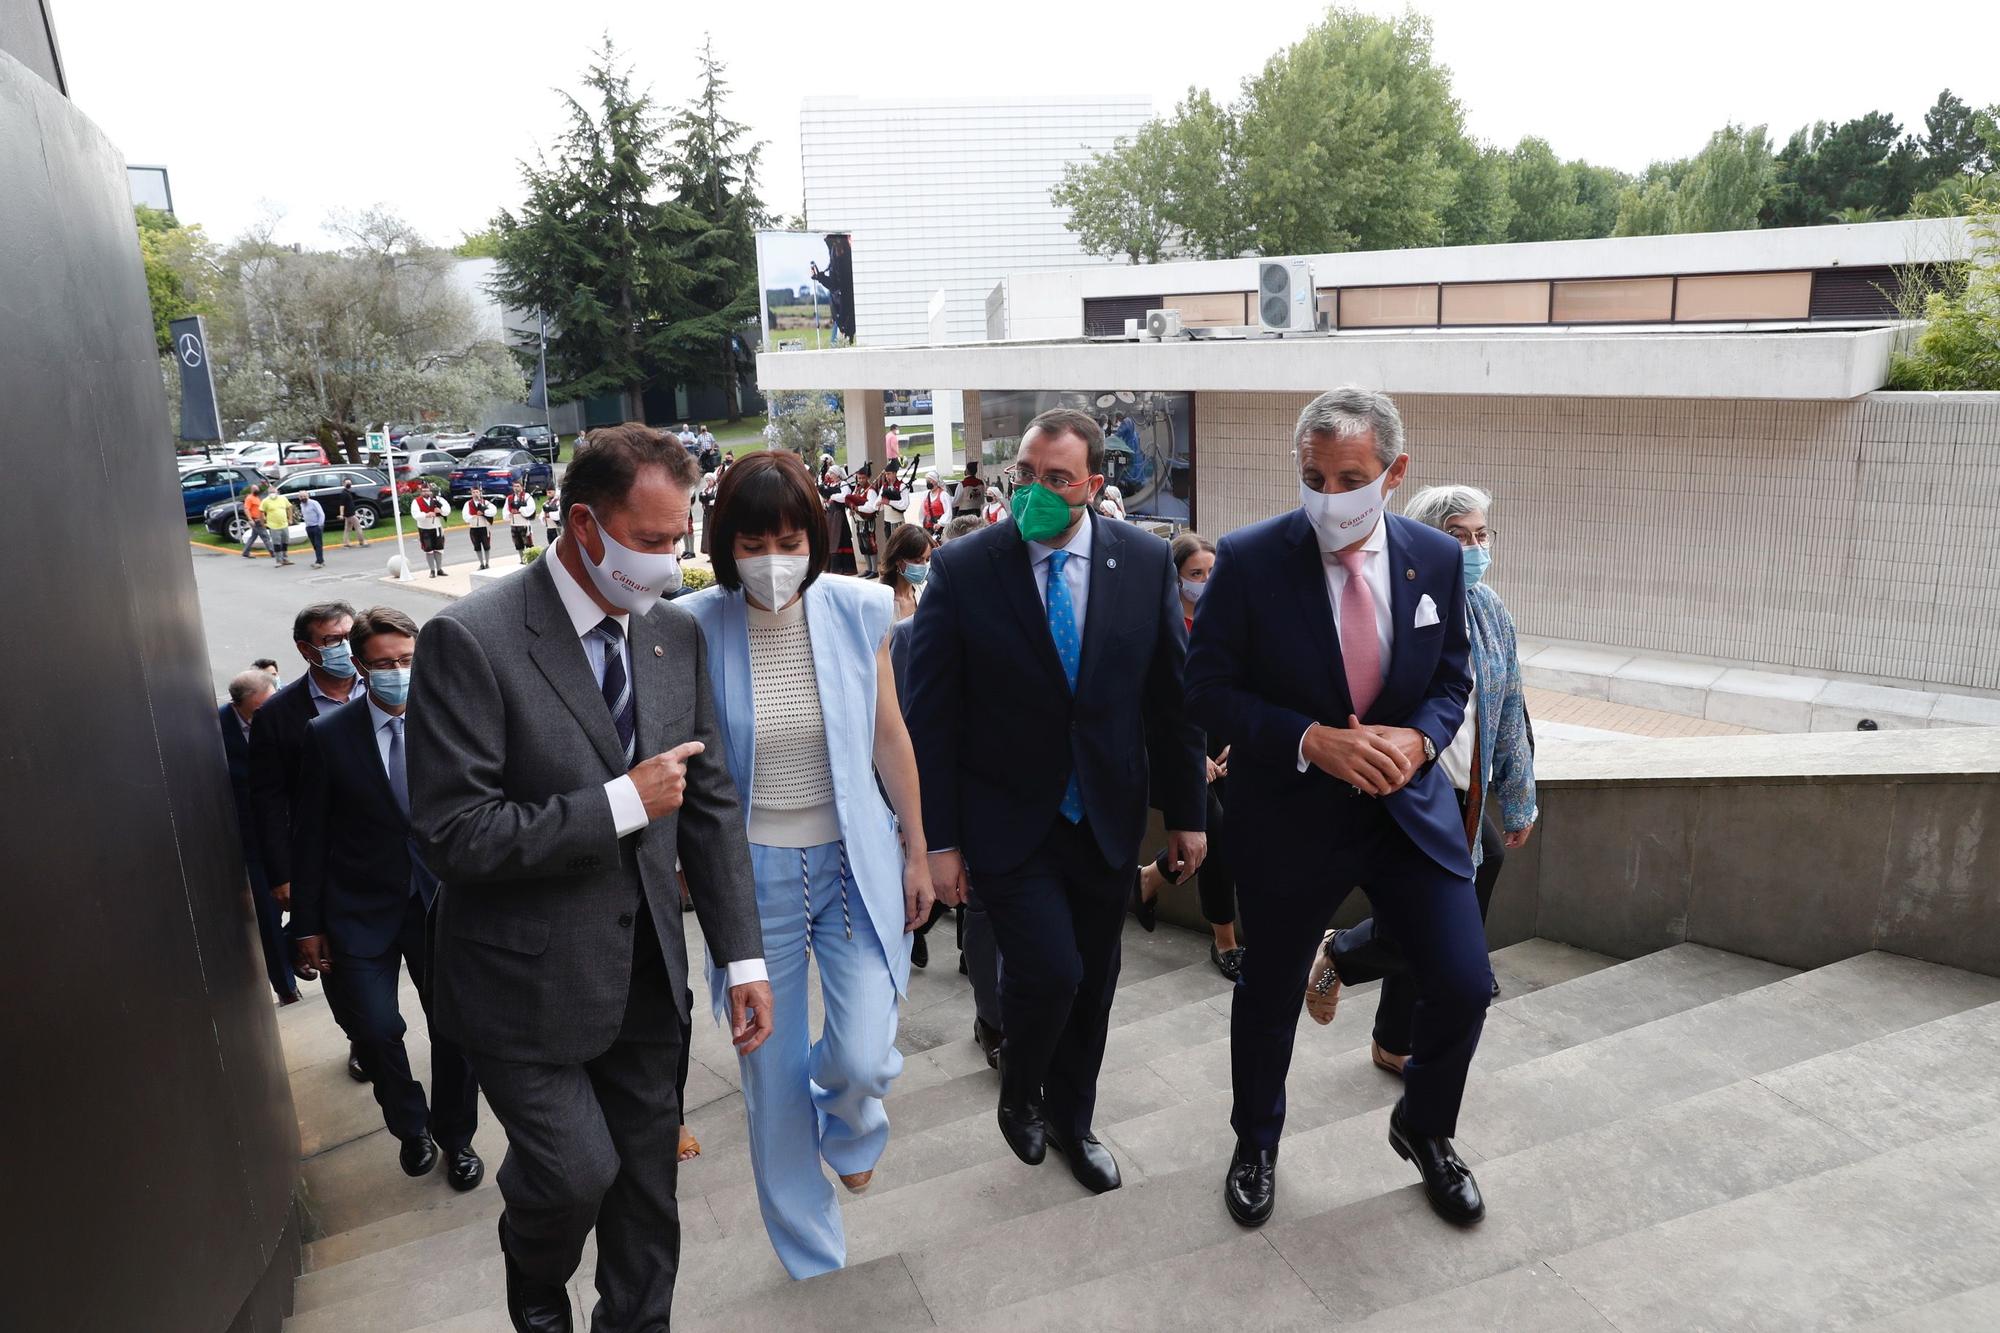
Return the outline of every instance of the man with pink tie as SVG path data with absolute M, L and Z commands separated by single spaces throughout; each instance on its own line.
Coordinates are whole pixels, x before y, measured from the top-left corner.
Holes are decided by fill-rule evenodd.
M 1464 824 L 1451 785 L 1435 762 L 1460 727 L 1471 682 L 1462 561 L 1456 541 L 1439 531 L 1387 512 L 1387 498 L 1409 471 L 1400 416 L 1384 394 L 1344 387 L 1316 397 L 1299 416 L 1293 441 L 1300 478 L 1300 507 L 1224 538 L 1194 622 L 1187 672 L 1187 704 L 1198 725 L 1231 741 L 1231 854 L 1237 868 L 1239 916 L 1251 946 L 1232 1000 L 1231 1037 L 1236 1147 L 1225 1181 L 1225 1205 L 1244 1226 L 1260 1226 L 1274 1210 L 1276 1163 L 1294 1035 L 1309 976 L 1337 979 L 1314 959 L 1328 921 L 1353 886 L 1365 889 L 1381 922 L 1403 943 L 1419 997 L 1403 1095 L 1390 1117 L 1390 1145 L 1420 1171 L 1431 1206 L 1449 1221 L 1467 1225 L 1484 1215 L 1479 1189 L 1451 1143 L 1467 1073 L 1483 1024 L 1492 984 Z

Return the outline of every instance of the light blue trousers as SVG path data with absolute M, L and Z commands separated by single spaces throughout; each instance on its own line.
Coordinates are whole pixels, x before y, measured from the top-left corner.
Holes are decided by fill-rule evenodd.
M 844 1267 L 846 1250 L 834 1185 L 821 1166 L 849 1175 L 874 1169 L 887 1144 L 888 1120 L 882 1100 L 904 1063 L 894 1044 L 899 1002 L 885 953 L 854 884 L 846 882 L 840 843 L 805 849 L 751 845 L 766 964 L 774 998 L 773 1033 L 757 1051 L 740 1059 L 753 1167 L 762 1215 L 776 1253 L 792 1278 L 804 1278 Z M 808 1029 L 808 944 L 819 968 L 826 1017 L 817 1041 Z

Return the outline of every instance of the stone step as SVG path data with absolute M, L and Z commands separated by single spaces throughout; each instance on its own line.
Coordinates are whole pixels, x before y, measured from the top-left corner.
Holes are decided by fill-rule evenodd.
M 1077 1198 L 1078 1188 L 1062 1171 L 1023 1172 L 991 1125 L 995 1078 L 968 1039 L 963 1044 L 977 1070 L 952 1080 L 929 1052 L 911 1058 L 891 1100 L 892 1144 L 868 1196 L 843 1202 L 853 1264 L 929 1241 L 933 1228 L 966 1223 L 968 1202 L 980 1221 L 991 1222 Z M 478 1191 L 324 1239 L 312 1248 L 320 1262 L 297 1285 L 294 1328 L 312 1328 L 301 1317 L 336 1304 L 359 1328 L 411 1328 L 388 1292 L 430 1273 L 453 1271 L 469 1257 L 494 1254 L 493 1220 L 502 1205 L 491 1180 Z M 731 1095 L 689 1117 L 705 1145 L 705 1156 L 682 1169 L 683 1274 L 704 1276 L 706 1296 L 688 1291 L 680 1308 L 789 1283 L 765 1240 L 742 1140 L 741 1099 Z M 1157 1109 L 1180 1096 L 1148 1069 L 1147 1060 L 1206 1037 L 1226 1040 L 1227 985 L 1206 961 L 1140 977 L 1121 992 L 1108 1047 L 1099 1118 L 1107 1127 Z M 1530 941 L 1495 952 L 1495 971 L 1510 992 L 1521 996 L 1598 972 L 1614 960 L 1545 941 Z M 486 1303 L 475 1285 L 420 1308 L 433 1318 L 453 1301 Z M 897 1187 L 936 1181 L 936 1188 L 916 1198 Z M 1155 935 L 1152 956 L 1172 960 L 1176 953 L 1158 946 Z M 579 1278 L 588 1287 L 589 1255 Z
M 1858 1326 L 1861 1333 L 1990 1333 L 2000 1326 L 2000 1283 L 1989 1283 L 1934 1300 Z
M 1674 1103 L 1790 1062 L 1779 1041 L 1754 1039 L 1763 1031 L 1789 1034 L 1800 1060 L 2000 997 L 2000 983 L 1884 955 L 1869 955 L 1821 971 L 1835 974 L 1807 984 L 1787 978 L 1575 1047 L 1528 1057 L 1494 1073 L 1476 1069 L 1458 1144 L 1475 1168 L 1486 1160 Z M 904 1256 L 931 1310 L 945 1323 L 990 1309 L 1023 1290 L 1047 1290 L 1050 1272 L 1076 1284 L 1225 1242 L 1237 1232 L 1216 1198 L 1227 1149 L 1214 1124 L 1170 1161 L 1134 1153 L 1143 1182 L 1101 1199 L 1083 1199 L 943 1240 Z M 1386 1148 L 1386 1115 L 1400 1084 L 1370 1067 L 1358 1049 L 1335 1059 L 1350 1090 L 1344 1116 L 1285 1138 L 1276 1226 L 1412 1185 L 1414 1172 Z M 1835 1008 L 1826 993 L 1865 986 L 1879 976 L 1885 993 L 1874 1019 Z M 1736 1049 L 1712 1058 L 1699 1046 L 1720 1039 Z M 1105 1137 L 1122 1146 L 1131 1127 L 1117 1125 Z M 959 1261 L 967 1250 L 983 1256 L 976 1266 Z M 1913 984 L 1912 970 L 1925 973 L 1932 985 Z M 1546 1095 L 1558 1086 L 1572 1089 L 1567 1099 Z

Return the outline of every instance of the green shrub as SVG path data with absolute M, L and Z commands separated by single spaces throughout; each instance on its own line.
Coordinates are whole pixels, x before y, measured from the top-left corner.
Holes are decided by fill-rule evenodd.
M 531 546 L 522 551 L 522 564 L 531 564 L 540 559 L 544 552 L 541 546 Z
M 1937 391 L 2000 391 L 2000 207 L 1985 205 L 1974 210 L 1968 223 L 1973 239 L 1973 256 L 1962 281 L 1928 297 L 1923 314 L 1924 324 L 1907 348 L 1899 350 L 1892 359 L 1887 387 L 1896 390 Z
M 700 590 L 712 586 L 715 581 L 712 572 L 705 568 L 685 564 L 682 568 L 683 582 L 689 590 Z

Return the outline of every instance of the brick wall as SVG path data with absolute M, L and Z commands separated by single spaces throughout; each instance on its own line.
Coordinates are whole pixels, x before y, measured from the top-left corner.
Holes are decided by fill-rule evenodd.
M 1883 394 L 1842 402 L 1703 401 L 1409 396 L 1400 399 L 1413 460 L 1410 485 L 1464 481 L 1494 492 L 1495 561 L 1490 580 L 1506 599 L 1523 634 L 1903 683 L 2000 690 L 2000 394 Z M 1195 400 L 1199 523 L 1212 536 L 1289 508 L 1297 501 L 1289 434 L 1306 394 L 1201 393 Z

